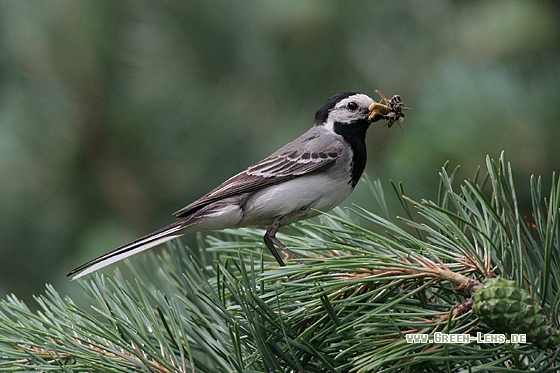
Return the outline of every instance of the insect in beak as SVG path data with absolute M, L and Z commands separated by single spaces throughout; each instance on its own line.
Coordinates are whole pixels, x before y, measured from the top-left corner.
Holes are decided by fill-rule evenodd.
M 380 95 L 381 99 L 380 102 L 374 102 L 370 105 L 369 109 L 370 113 L 368 120 L 373 122 L 382 119 L 388 120 L 388 127 L 391 127 L 395 122 L 402 123 L 404 120 L 405 115 L 402 110 L 407 110 L 412 109 L 405 106 L 401 99 L 399 95 L 394 95 L 390 100 L 382 93 L 378 90 L 375 92 Z

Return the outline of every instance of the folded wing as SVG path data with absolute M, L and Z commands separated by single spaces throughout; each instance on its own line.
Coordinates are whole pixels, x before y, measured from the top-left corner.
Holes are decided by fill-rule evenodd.
M 266 158 L 242 172 L 232 177 L 199 199 L 173 214 L 178 218 L 184 218 L 212 202 L 239 194 L 253 192 L 268 186 L 284 182 L 300 176 L 324 170 L 332 166 L 340 156 L 343 149 L 342 141 L 336 140 L 330 142 L 320 150 L 314 150 L 303 147 L 299 149 L 274 154 Z

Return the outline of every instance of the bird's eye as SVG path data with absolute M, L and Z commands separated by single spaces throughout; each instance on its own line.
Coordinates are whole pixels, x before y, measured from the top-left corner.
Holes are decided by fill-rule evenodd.
M 347 104 L 347 109 L 351 111 L 354 111 L 358 109 L 358 105 L 357 103 L 352 101 Z

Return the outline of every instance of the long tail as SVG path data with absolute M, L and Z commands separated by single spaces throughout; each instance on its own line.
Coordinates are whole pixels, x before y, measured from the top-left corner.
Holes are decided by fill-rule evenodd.
M 136 254 L 183 235 L 183 233 L 175 234 L 185 228 L 185 221 L 180 220 L 176 222 L 117 248 L 109 252 L 89 261 L 70 271 L 66 276 L 73 276 L 72 280 L 76 279 L 98 270 L 104 267 Z

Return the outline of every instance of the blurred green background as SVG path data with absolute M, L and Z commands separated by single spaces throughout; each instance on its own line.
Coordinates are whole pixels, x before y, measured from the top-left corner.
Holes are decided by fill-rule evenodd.
M 366 172 L 373 179 L 380 179 L 388 192 L 390 179 L 403 182 L 408 195 L 415 199 L 435 198 L 439 170 L 447 159 L 452 167 L 461 165 L 460 179 L 469 178 L 488 153 L 497 158 L 503 149 L 513 165 L 523 204 L 528 204 L 528 175 L 542 173 L 546 184 L 560 165 L 559 127 L 560 95 L 560 4 L 556 1 L 503 0 L 499 1 L 337 1 L 305 0 L 227 1 L 223 0 L 173 1 L 4 0 L 0 2 L 0 296 L 11 292 L 26 300 L 43 290 L 45 281 L 72 295 L 81 288 L 63 277 L 68 270 L 97 255 L 171 222 L 171 213 L 194 200 L 225 179 L 266 156 L 310 127 L 315 111 L 324 100 L 339 91 L 358 90 L 376 98 L 376 88 L 389 96 L 398 93 L 411 108 L 401 129 L 375 124 L 368 133 L 369 161 Z M 363 182 L 345 204 L 358 203 L 370 209 L 376 206 Z

